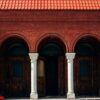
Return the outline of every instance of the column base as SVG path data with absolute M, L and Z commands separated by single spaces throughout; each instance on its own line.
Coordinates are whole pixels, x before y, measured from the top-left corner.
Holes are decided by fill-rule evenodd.
M 38 98 L 38 94 L 36 93 L 30 93 L 30 99 L 33 100 L 37 100 Z
M 75 93 L 67 93 L 67 98 L 70 99 L 74 99 L 75 97 Z

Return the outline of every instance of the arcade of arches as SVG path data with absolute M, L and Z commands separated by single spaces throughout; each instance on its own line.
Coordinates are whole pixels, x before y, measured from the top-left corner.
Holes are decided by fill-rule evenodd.
M 100 94 L 100 51 L 100 42 L 96 39 L 93 37 L 88 36 L 80 39 L 76 43 L 74 48 L 74 52 L 72 53 L 67 52 L 66 47 L 62 41 L 58 38 L 54 37 L 50 38 L 50 37 L 47 38 L 42 40 L 39 44 L 37 53 L 31 53 L 30 54 L 28 45 L 23 39 L 14 37 L 9 38 L 4 41 L 0 47 L 0 95 L 4 95 L 7 98 L 15 98 L 24 97 L 28 98 L 49 97 L 57 97 L 59 96 L 64 97 L 67 93 L 67 98 L 75 98 L 75 96 L 99 96 Z

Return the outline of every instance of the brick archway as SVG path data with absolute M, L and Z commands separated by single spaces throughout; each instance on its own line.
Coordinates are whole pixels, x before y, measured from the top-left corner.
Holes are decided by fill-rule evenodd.
M 0 76 L 0 94 L 4 95 L 7 98 L 11 98 L 15 97 L 13 98 L 24 97 L 29 97 L 30 95 L 30 83 L 29 85 L 30 81 L 30 62 L 28 54 L 29 53 L 29 49 L 27 44 L 22 38 L 16 37 L 10 37 L 6 39 L 2 44 L 0 48 L 0 72 L 1 70 L 0 74 L 1 78 Z
M 40 97 L 43 96 L 61 96 L 59 95 L 63 96 L 65 95 L 66 85 L 65 86 L 66 78 L 66 65 L 65 60 L 66 62 L 65 58 L 66 48 L 64 44 L 59 38 L 54 36 L 51 36 L 46 38 L 41 41 L 38 47 L 39 56 L 38 63 L 38 72 L 39 70 L 38 75 L 38 93 Z M 43 68 L 42 71 L 39 69 Z M 44 73 L 40 75 L 39 73 L 40 73 Z M 52 72 L 49 71 L 52 70 Z M 54 80 L 54 81 L 51 80 L 55 79 Z M 53 72 L 54 70 L 54 74 Z M 42 86 L 41 84 L 42 82 Z M 51 88 L 48 88 L 49 87 Z
M 76 56 L 74 66 L 75 66 L 74 68 L 75 76 L 74 74 L 75 78 L 75 89 L 76 95 L 81 96 L 85 95 L 86 96 L 95 96 L 99 95 L 99 85 L 100 83 L 98 77 L 97 79 L 97 75 L 99 78 L 100 68 L 99 69 L 100 62 L 99 64 L 100 56 L 100 52 L 99 54 L 100 48 L 100 43 L 95 37 L 91 36 L 85 36 L 83 37 L 77 41 L 76 45 L 75 46 L 74 51 L 76 52 Z

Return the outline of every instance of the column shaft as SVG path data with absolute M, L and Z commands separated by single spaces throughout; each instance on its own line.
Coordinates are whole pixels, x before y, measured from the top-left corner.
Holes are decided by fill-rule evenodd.
M 68 89 L 67 98 L 75 98 L 74 90 L 74 86 L 73 75 L 73 60 L 75 56 L 75 53 L 66 53 L 66 55 L 68 66 Z
M 36 53 L 29 53 L 29 55 L 31 62 L 31 89 L 30 98 L 33 99 L 37 99 L 38 98 L 37 89 L 37 62 L 38 54 Z

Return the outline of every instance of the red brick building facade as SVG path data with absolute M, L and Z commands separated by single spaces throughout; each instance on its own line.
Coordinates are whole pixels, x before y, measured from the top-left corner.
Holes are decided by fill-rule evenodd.
M 52 97 L 63 97 L 67 95 L 68 98 L 73 98 L 79 96 L 99 96 L 100 94 L 100 53 L 100 10 L 100 0 L 82 0 L 78 1 L 73 0 L 69 1 L 67 0 L 59 1 L 61 0 L 48 1 L 44 0 L 43 2 L 38 0 L 29 1 L 25 0 L 20 1 L 18 0 L 13 1 L 9 0 L 0 0 L 0 6 L 1 10 L 0 11 L 0 94 L 7 98 L 32 97 L 30 98 L 45 97 L 49 96 Z M 31 92 L 31 97 L 30 95 Z

